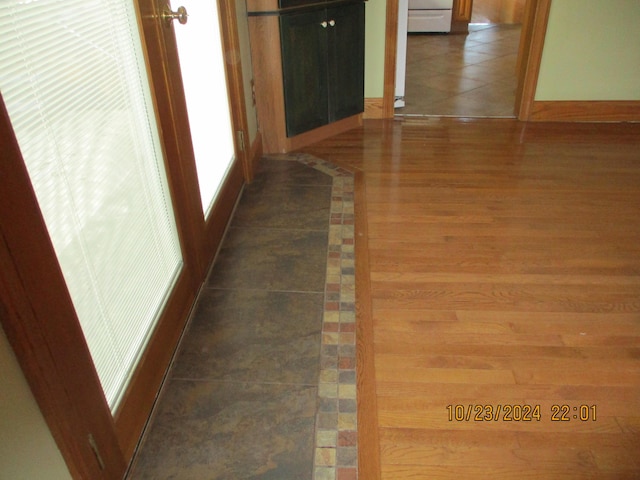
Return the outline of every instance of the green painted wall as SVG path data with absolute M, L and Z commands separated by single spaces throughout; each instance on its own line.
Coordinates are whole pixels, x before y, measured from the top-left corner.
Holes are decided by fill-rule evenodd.
M 382 98 L 384 89 L 384 61 L 385 45 L 386 11 L 387 5 L 385 0 L 368 0 L 365 4 L 365 90 L 364 94 L 365 98 Z
M 552 4 L 535 100 L 543 101 L 566 100 L 582 101 L 595 100 L 640 100 L 640 0 L 554 0 Z
M 640 0 L 554 0 L 552 4 L 536 96 L 536 100 L 640 100 Z M 386 9 L 386 0 L 369 0 L 366 4 L 365 98 L 382 98 L 384 85 L 384 57 Z

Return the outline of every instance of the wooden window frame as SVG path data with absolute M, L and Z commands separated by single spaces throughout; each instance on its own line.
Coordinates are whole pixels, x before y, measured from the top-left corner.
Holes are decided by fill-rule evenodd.
M 163 26 L 160 19 L 162 4 L 153 0 L 136 0 L 140 30 L 148 68 L 166 162 L 167 172 L 185 264 L 185 272 L 180 279 L 134 374 L 134 378 L 115 415 L 111 414 L 105 398 L 43 219 L 6 109 L 0 96 L 0 140 L 3 146 L 0 159 L 0 176 L 3 180 L 3 200 L 0 205 L 0 321 L 38 404 L 73 478 L 121 479 L 126 471 L 200 287 L 219 244 L 244 182 L 253 179 L 253 165 L 241 137 L 248 138 L 248 126 L 239 50 L 235 4 L 231 2 L 218 2 L 227 81 L 229 92 L 233 130 L 242 133 L 234 135 L 235 159 L 206 222 L 203 217 L 182 82 L 173 31 Z

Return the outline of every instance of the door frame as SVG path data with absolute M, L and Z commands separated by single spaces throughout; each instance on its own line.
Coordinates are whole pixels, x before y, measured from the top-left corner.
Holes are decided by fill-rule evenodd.
M 136 0 L 139 29 L 148 70 L 165 159 L 167 173 L 185 264 L 184 270 L 160 319 L 117 411 L 112 415 L 105 398 L 43 219 L 7 112 L 0 95 L 0 137 L 3 147 L 0 160 L 0 176 L 3 180 L 3 201 L 0 206 L 0 321 L 47 424 L 73 478 L 121 479 L 128 467 L 196 298 L 245 180 L 249 181 L 253 174 L 247 150 L 242 143 L 248 132 L 242 70 L 237 54 L 239 50 L 235 5 L 219 1 L 220 21 L 233 130 L 244 132 L 234 136 L 235 158 L 206 223 L 203 215 L 176 46 L 173 30 L 162 26 L 161 16 L 162 0 Z
M 191 227 L 194 234 L 203 238 L 197 247 L 199 274 L 205 274 L 216 252 L 232 212 L 239 192 L 245 182 L 249 183 L 253 180 L 254 168 L 246 142 L 249 138 L 249 133 L 242 66 L 239 59 L 240 43 L 237 26 L 237 12 L 235 3 L 217 0 L 224 65 L 228 91 L 235 158 L 229 168 L 227 175 L 220 186 L 218 195 L 203 226 L 202 215 L 192 215 L 197 225 Z M 149 75 L 157 92 L 171 92 L 158 98 L 159 124 L 165 122 L 168 133 L 174 131 L 173 141 L 180 152 L 182 170 L 187 174 L 189 205 L 201 212 L 201 207 L 195 159 L 188 128 L 184 128 L 178 133 L 173 123 L 188 127 L 189 121 L 179 61 L 177 43 L 174 33 L 168 34 L 166 27 L 158 19 L 164 0 L 135 0 L 140 12 L 139 17 L 147 58 L 155 58 L 155 62 L 148 62 Z M 174 22 L 172 28 L 182 28 Z
M 514 109 L 514 114 L 519 120 L 526 121 L 531 119 L 535 94 L 539 73 L 550 8 L 552 0 L 527 0 L 526 4 L 521 33 L 517 66 L 517 75 L 516 98 Z M 386 30 L 383 90 L 383 117 L 391 119 L 394 115 L 394 105 L 398 15 L 398 0 L 387 0 L 386 21 Z
M 229 170 L 224 182 L 221 186 L 215 202 L 205 223 L 205 240 L 202 246 L 202 262 L 205 269 L 210 265 L 216 254 L 233 211 L 240 191 L 244 183 L 249 183 L 253 180 L 255 167 L 248 143 L 250 138 L 249 131 L 242 66 L 240 62 L 241 47 L 237 24 L 238 20 L 238 13 L 235 1 L 227 1 L 217 0 L 225 70 L 229 95 L 229 102 L 232 125 L 235 159 Z

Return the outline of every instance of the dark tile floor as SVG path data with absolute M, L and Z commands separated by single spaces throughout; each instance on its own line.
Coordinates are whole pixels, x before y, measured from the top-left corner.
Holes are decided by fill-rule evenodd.
M 351 174 L 307 155 L 263 158 L 254 183 L 246 186 L 220 250 L 196 306 L 138 450 L 128 479 L 175 479 L 336 480 L 357 478 L 353 245 L 353 195 Z

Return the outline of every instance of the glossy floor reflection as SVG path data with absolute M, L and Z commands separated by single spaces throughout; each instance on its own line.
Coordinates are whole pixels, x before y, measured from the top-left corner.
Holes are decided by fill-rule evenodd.
M 183 338 L 131 469 L 129 479 L 339 480 L 356 478 L 355 328 L 353 288 L 353 198 L 352 175 L 312 157 L 301 155 L 263 158 L 254 183 L 246 187 Z
M 470 34 L 412 34 L 408 36 L 405 102 L 406 106 L 395 110 L 396 115 L 419 115 L 497 117 L 512 117 L 514 113 L 516 82 L 516 67 L 521 25 L 493 24 L 489 25 L 470 25 Z

